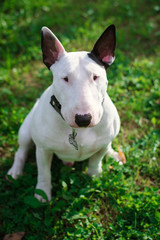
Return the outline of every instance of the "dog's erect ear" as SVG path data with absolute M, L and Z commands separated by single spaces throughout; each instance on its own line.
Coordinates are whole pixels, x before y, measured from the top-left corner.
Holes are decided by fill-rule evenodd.
M 65 51 L 65 50 L 60 42 L 52 32 L 47 27 L 43 27 L 41 31 L 41 45 L 43 56 L 43 61 L 46 66 L 50 69 L 51 65 L 55 63 L 61 57 Z
M 108 66 L 112 64 L 115 58 L 114 53 L 115 48 L 116 44 L 116 34 L 115 27 L 114 25 L 110 25 L 104 32 L 100 37 L 95 44 L 93 50 L 91 51 L 90 58 L 91 56 L 93 60 L 96 60 L 96 58 L 107 68 Z

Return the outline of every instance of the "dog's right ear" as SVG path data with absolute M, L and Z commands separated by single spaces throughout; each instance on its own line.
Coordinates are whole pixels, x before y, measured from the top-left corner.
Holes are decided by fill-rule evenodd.
M 60 42 L 52 32 L 51 30 L 46 27 L 43 27 L 41 31 L 41 44 L 43 59 L 44 64 L 50 69 L 51 65 L 53 64 L 60 59 L 60 57 L 64 54 L 65 50 L 61 43 Z
M 96 61 L 98 58 L 99 63 L 100 63 L 106 68 L 108 68 L 113 62 L 115 58 L 114 53 L 114 52 L 116 45 L 116 33 L 115 26 L 112 24 L 106 29 L 97 41 L 93 49 L 89 55 L 92 59 Z

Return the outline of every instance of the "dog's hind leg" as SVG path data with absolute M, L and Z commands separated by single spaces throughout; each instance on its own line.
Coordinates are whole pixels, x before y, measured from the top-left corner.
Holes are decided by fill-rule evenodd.
M 11 177 L 15 179 L 20 175 L 22 175 L 24 166 L 28 155 L 28 151 L 30 150 L 33 145 L 33 141 L 32 140 L 30 131 L 31 121 L 34 110 L 34 107 L 29 114 L 27 116 L 24 121 L 19 130 L 19 134 L 18 139 L 19 147 L 15 155 L 13 164 L 9 171 L 8 171 L 7 175 L 13 176 Z
M 116 161 L 120 163 L 118 164 L 121 165 L 123 164 L 120 157 L 119 153 L 113 150 L 111 143 L 108 145 L 107 151 L 107 155 L 111 157 Z

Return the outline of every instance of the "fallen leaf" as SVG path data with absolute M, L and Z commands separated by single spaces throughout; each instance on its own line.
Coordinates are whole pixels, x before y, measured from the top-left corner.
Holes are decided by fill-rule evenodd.
M 119 145 L 118 146 L 118 152 L 122 163 L 125 164 L 126 162 L 126 158 L 124 152 L 122 152 Z
M 110 168 L 112 171 L 113 167 L 114 166 L 109 166 L 109 170 Z
M 2 239 L 5 240 L 21 240 L 25 234 L 25 232 L 19 232 L 15 233 L 8 234 Z

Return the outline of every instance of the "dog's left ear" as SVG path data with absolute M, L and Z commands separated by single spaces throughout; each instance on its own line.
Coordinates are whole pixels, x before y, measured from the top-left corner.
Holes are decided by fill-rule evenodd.
M 92 57 L 95 61 L 94 57 L 96 57 L 105 67 L 106 68 L 113 63 L 114 59 L 115 59 L 114 52 L 116 44 L 116 34 L 115 27 L 114 25 L 110 25 L 104 32 L 100 37 L 95 44 L 93 49 L 91 52 Z
M 53 64 L 60 59 L 60 57 L 64 54 L 65 50 L 61 43 L 60 42 L 52 32 L 51 30 L 46 27 L 43 27 L 41 31 L 41 45 L 43 56 L 43 61 L 46 66 L 50 69 L 51 65 Z

